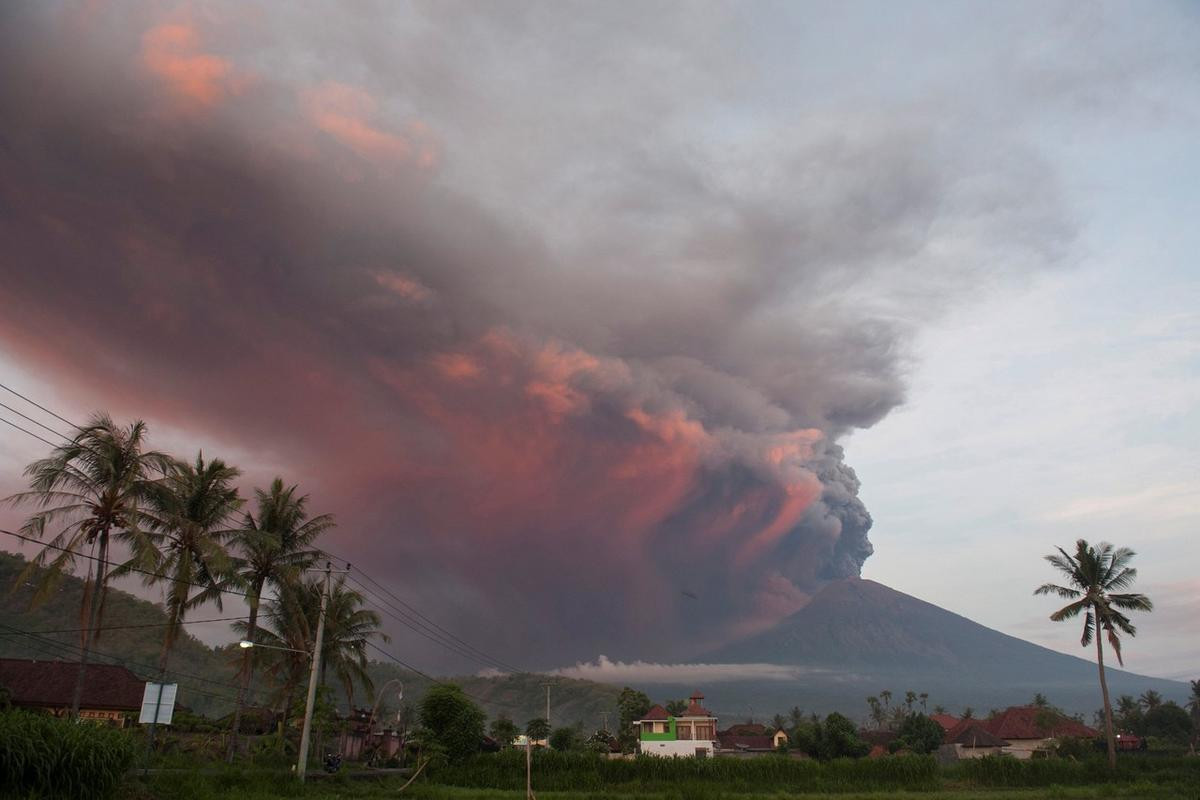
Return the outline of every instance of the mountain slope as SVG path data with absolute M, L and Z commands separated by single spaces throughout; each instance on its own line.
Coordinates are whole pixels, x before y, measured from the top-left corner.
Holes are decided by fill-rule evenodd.
M 866 690 L 856 700 L 882 689 L 928 691 L 935 702 L 983 705 L 1027 702 L 1035 692 L 1046 693 L 1064 708 L 1089 712 L 1100 705 L 1096 665 L 1091 661 L 1068 656 L 985 627 L 966 618 L 869 580 L 851 579 L 830 583 L 806 606 L 770 630 L 723 647 L 696 660 L 713 663 L 763 663 L 789 665 L 813 669 L 803 680 L 807 695 L 824 686 L 830 696 L 847 696 L 852 687 Z M 1185 684 L 1109 669 L 1108 678 L 1112 695 L 1138 694 L 1152 687 L 1169 698 L 1182 699 L 1186 692 Z M 727 692 L 729 685 L 715 691 Z

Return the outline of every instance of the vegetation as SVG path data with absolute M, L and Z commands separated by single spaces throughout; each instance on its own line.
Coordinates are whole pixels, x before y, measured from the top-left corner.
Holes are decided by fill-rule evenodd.
M 230 560 L 224 546 L 228 533 L 222 530 L 227 520 L 242 504 L 233 482 L 241 472 L 218 459 L 206 462 L 199 454 L 193 464 L 175 463 L 163 480 L 151 484 L 149 498 L 150 512 L 146 531 L 137 531 L 128 538 L 133 556 L 111 572 L 114 577 L 138 569 L 145 585 L 166 584 L 165 607 L 168 616 L 158 663 L 160 676 L 165 672 L 169 655 L 177 639 L 187 611 L 210 602 L 221 610 L 223 590 L 229 588 L 233 580 Z
M 452 763 L 457 763 L 465 760 L 479 751 L 484 729 L 485 715 L 462 691 L 460 687 L 450 684 L 433 686 L 426 694 L 420 706 L 420 719 L 422 727 L 428 732 L 430 741 L 436 744 Z
M 241 528 L 234 533 L 232 544 L 241 585 L 245 587 L 249 609 L 247 623 L 243 633 L 247 640 L 256 642 L 258 617 L 263 591 L 269 587 L 280 593 L 297 582 L 305 569 L 316 563 L 320 553 L 312 546 L 319 535 L 334 525 L 330 515 L 309 516 L 308 497 L 299 494 L 297 486 L 285 487 L 281 478 L 276 477 L 268 490 L 256 490 L 256 507 L 254 512 L 246 514 Z M 247 694 L 252 684 L 257 652 L 250 648 L 243 651 L 239 687 L 230 742 L 229 758 L 234 754 Z
M 106 798 L 114 795 L 132 764 L 135 750 L 132 739 L 121 730 L 95 725 L 83 725 L 48 716 L 19 711 L 0 712 L 0 797 L 40 797 Z
M 1062 621 L 1085 614 L 1081 642 L 1085 648 L 1095 639 L 1100 683 L 1102 692 L 1110 769 L 1116 767 L 1116 753 L 1111 704 L 1105 675 L 1100 631 L 1104 630 L 1119 663 L 1123 664 L 1118 631 L 1134 636 L 1137 630 L 1122 611 L 1151 611 L 1154 605 L 1145 595 L 1117 591 L 1130 587 L 1136 578 L 1137 569 L 1127 566 L 1135 554 L 1130 548 L 1116 548 L 1105 542 L 1093 547 L 1080 538 L 1074 557 L 1058 547 L 1058 553 L 1047 555 L 1045 559 L 1067 577 L 1069 586 L 1047 583 L 1034 590 L 1037 595 L 1052 594 L 1073 601 L 1049 616 L 1052 621 Z

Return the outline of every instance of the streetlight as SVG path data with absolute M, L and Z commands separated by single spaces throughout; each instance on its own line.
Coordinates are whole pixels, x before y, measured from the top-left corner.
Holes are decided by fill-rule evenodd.
M 239 647 L 243 649 L 256 648 L 260 648 L 291 652 L 302 653 L 312 658 L 312 651 L 304 650 L 293 648 L 268 645 L 247 640 L 240 640 Z

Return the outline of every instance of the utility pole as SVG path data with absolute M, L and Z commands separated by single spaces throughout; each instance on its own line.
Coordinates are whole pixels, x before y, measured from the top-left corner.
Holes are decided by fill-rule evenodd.
M 545 717 L 548 727 L 550 724 L 550 689 L 552 684 L 549 681 L 543 684 L 546 690 L 546 712 Z
M 297 775 L 302 783 L 305 779 L 312 719 L 319 673 L 326 614 L 330 590 L 331 564 L 327 561 L 325 571 L 325 580 L 321 600 L 319 617 L 314 648 L 312 655 L 310 676 L 298 758 Z
M 602 722 L 602 730 L 607 733 L 608 731 L 608 724 L 607 722 L 610 712 L 606 711 L 601 712 Z

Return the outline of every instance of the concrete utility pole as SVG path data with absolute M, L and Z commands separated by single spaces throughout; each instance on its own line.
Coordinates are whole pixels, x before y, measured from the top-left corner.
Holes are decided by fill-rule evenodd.
M 601 712 L 602 722 L 602 730 L 607 733 L 608 731 L 608 724 L 607 722 L 610 712 L 605 711 Z
M 543 684 L 546 690 L 546 712 L 545 717 L 548 727 L 550 724 L 550 689 L 552 684 L 549 681 Z
M 311 661 L 311 669 L 298 758 L 297 775 L 302 783 L 305 779 L 312 719 L 314 708 L 323 641 L 326 614 L 330 590 L 331 564 L 327 562 L 325 570 L 325 580 L 321 600 L 319 617 L 314 648 Z

